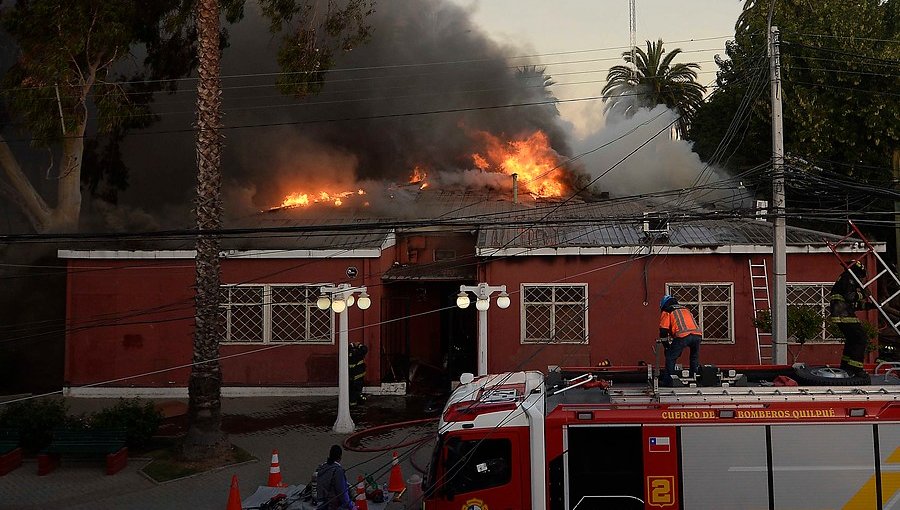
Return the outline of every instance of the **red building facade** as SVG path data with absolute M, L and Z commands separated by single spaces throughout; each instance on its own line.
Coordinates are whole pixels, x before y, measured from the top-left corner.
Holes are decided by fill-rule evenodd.
M 652 363 L 661 294 L 671 293 L 696 312 L 704 330 L 702 363 L 750 364 L 759 362 L 749 264 L 771 264 L 771 249 L 751 239 L 771 226 L 761 222 L 745 222 L 705 232 L 726 232 L 730 241 L 692 238 L 693 245 L 680 241 L 677 225 L 662 238 L 647 240 L 638 224 L 626 227 L 637 236 L 631 244 L 607 233 L 601 238 L 544 235 L 514 238 L 511 229 L 486 224 L 474 229 L 447 227 L 371 233 L 361 239 L 347 233 L 341 242 L 304 238 L 287 247 L 270 250 L 231 250 L 223 253 L 221 358 L 226 394 L 334 394 L 337 378 L 337 315 L 314 305 L 321 286 L 345 283 L 366 288 L 373 304 L 367 310 L 348 308 L 349 340 L 368 345 L 366 391 L 437 390 L 463 372 L 475 372 L 477 355 L 477 315 L 473 306 L 461 311 L 455 304 L 460 286 L 483 282 L 507 287 L 512 305 L 503 310 L 492 304 L 488 312 L 488 367 L 490 372 L 546 368 L 550 365 L 592 366 L 606 359 L 617 365 Z M 63 250 L 58 255 L 68 261 L 66 362 L 65 378 L 72 394 L 185 394 L 192 349 L 193 313 L 193 253 L 189 250 L 119 251 Z M 842 267 L 818 233 L 796 230 L 788 235 L 788 304 L 827 308 L 828 294 Z M 809 363 L 839 363 L 842 344 L 825 329 L 820 337 L 803 346 L 791 345 L 789 357 Z M 847 251 L 845 260 L 860 255 Z

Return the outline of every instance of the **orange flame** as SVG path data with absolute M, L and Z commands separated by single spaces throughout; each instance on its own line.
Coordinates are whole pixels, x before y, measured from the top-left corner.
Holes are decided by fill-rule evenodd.
M 420 189 L 424 189 L 428 187 L 429 183 L 425 180 L 427 177 L 427 172 L 422 168 L 417 164 L 413 169 L 410 177 L 409 184 L 420 184 Z
M 320 191 L 316 193 L 306 193 L 298 192 L 289 194 L 284 198 L 280 207 L 308 207 L 313 204 L 332 204 L 337 207 L 343 205 L 345 200 L 349 197 L 356 195 L 361 196 L 366 194 L 365 190 L 359 189 L 355 191 L 334 192 L 324 191 Z
M 502 172 L 511 175 L 518 174 L 519 186 L 525 191 L 539 197 L 559 197 L 564 195 L 568 187 L 565 182 L 565 171 L 562 166 L 562 158 L 550 145 L 547 135 L 541 131 L 537 131 L 525 138 L 506 142 L 488 132 L 480 131 L 474 134 L 485 142 L 485 151 L 472 155 L 474 166 L 484 171 Z

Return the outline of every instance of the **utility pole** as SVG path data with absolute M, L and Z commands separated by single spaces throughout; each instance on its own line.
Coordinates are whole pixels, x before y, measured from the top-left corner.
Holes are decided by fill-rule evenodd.
M 773 242 L 774 306 L 772 310 L 773 336 L 773 364 L 787 364 L 787 308 L 786 285 L 786 246 L 784 160 L 782 101 L 780 66 L 779 35 L 778 27 L 771 26 L 771 16 L 770 16 L 768 40 L 769 44 L 772 115 L 772 155 L 773 201 L 772 211 L 774 222 Z
M 897 263 L 896 267 L 900 271 L 900 200 L 895 200 L 894 205 L 895 215 L 894 219 L 895 223 L 895 255 Z M 893 150 L 892 165 L 894 184 L 894 190 L 900 190 L 900 148 L 898 148 Z
M 635 55 L 636 39 L 636 0 L 629 0 L 629 20 L 630 42 L 631 70 L 636 71 Z

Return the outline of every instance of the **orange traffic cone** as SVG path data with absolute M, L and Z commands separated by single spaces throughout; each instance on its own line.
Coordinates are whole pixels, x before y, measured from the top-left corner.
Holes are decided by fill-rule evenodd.
M 393 455 L 392 466 L 388 486 L 388 491 L 394 493 L 395 498 L 399 498 L 406 489 L 405 483 L 398 460 L 398 454 L 394 450 Z
M 362 475 L 358 475 L 358 482 L 356 488 L 357 493 L 355 499 L 355 503 L 358 510 L 368 510 L 366 493 L 365 490 L 365 481 Z
M 283 487 L 287 486 L 283 483 L 280 470 L 278 454 L 277 449 L 273 450 L 271 464 L 268 479 L 267 486 L 272 487 Z
M 231 483 L 227 505 L 226 510 L 242 510 L 242 506 L 240 494 L 239 489 L 238 479 L 236 475 L 233 475 Z

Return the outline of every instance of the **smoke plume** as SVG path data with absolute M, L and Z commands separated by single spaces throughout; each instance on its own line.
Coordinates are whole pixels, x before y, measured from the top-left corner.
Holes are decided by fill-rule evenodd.
M 286 194 L 299 189 L 312 189 L 324 182 L 351 188 L 360 181 L 407 182 L 412 168 L 418 165 L 433 175 L 460 174 L 447 182 L 472 178 L 493 182 L 497 178 L 473 171 L 472 152 L 481 149 L 471 133 L 485 131 L 506 139 L 516 139 L 543 130 L 555 152 L 567 155 L 566 131 L 554 104 L 501 109 L 497 106 L 547 101 L 550 97 L 541 77 L 525 60 L 507 58 L 524 52 L 495 42 L 473 22 L 465 9 L 444 0 L 394 0 L 379 2 L 370 22 L 375 32 L 370 42 L 341 57 L 320 94 L 300 101 L 280 94 L 274 87 L 278 38 L 268 33 L 268 25 L 253 6 L 248 5 L 246 19 L 230 29 L 229 46 L 223 54 L 224 121 L 226 125 L 223 170 L 229 217 L 278 205 Z M 190 204 L 194 188 L 194 135 L 181 133 L 132 137 L 128 147 L 133 186 L 125 195 L 128 202 L 155 211 L 161 203 Z M 181 93 L 159 99 L 157 108 L 164 119 L 147 131 L 181 130 L 192 124 L 191 94 Z
M 677 118 L 677 113 L 662 105 L 649 108 L 633 105 L 633 114 L 628 116 L 615 112 L 607 112 L 602 128 L 575 144 L 575 153 L 592 152 L 580 160 L 595 181 L 594 186 L 616 196 L 631 196 L 673 191 L 664 198 L 669 203 L 715 205 L 721 207 L 746 207 L 752 197 L 748 191 L 740 187 L 740 182 L 723 169 L 703 162 L 693 150 L 689 142 L 674 138 L 672 128 Z M 650 140 L 647 144 L 637 149 L 642 144 Z

